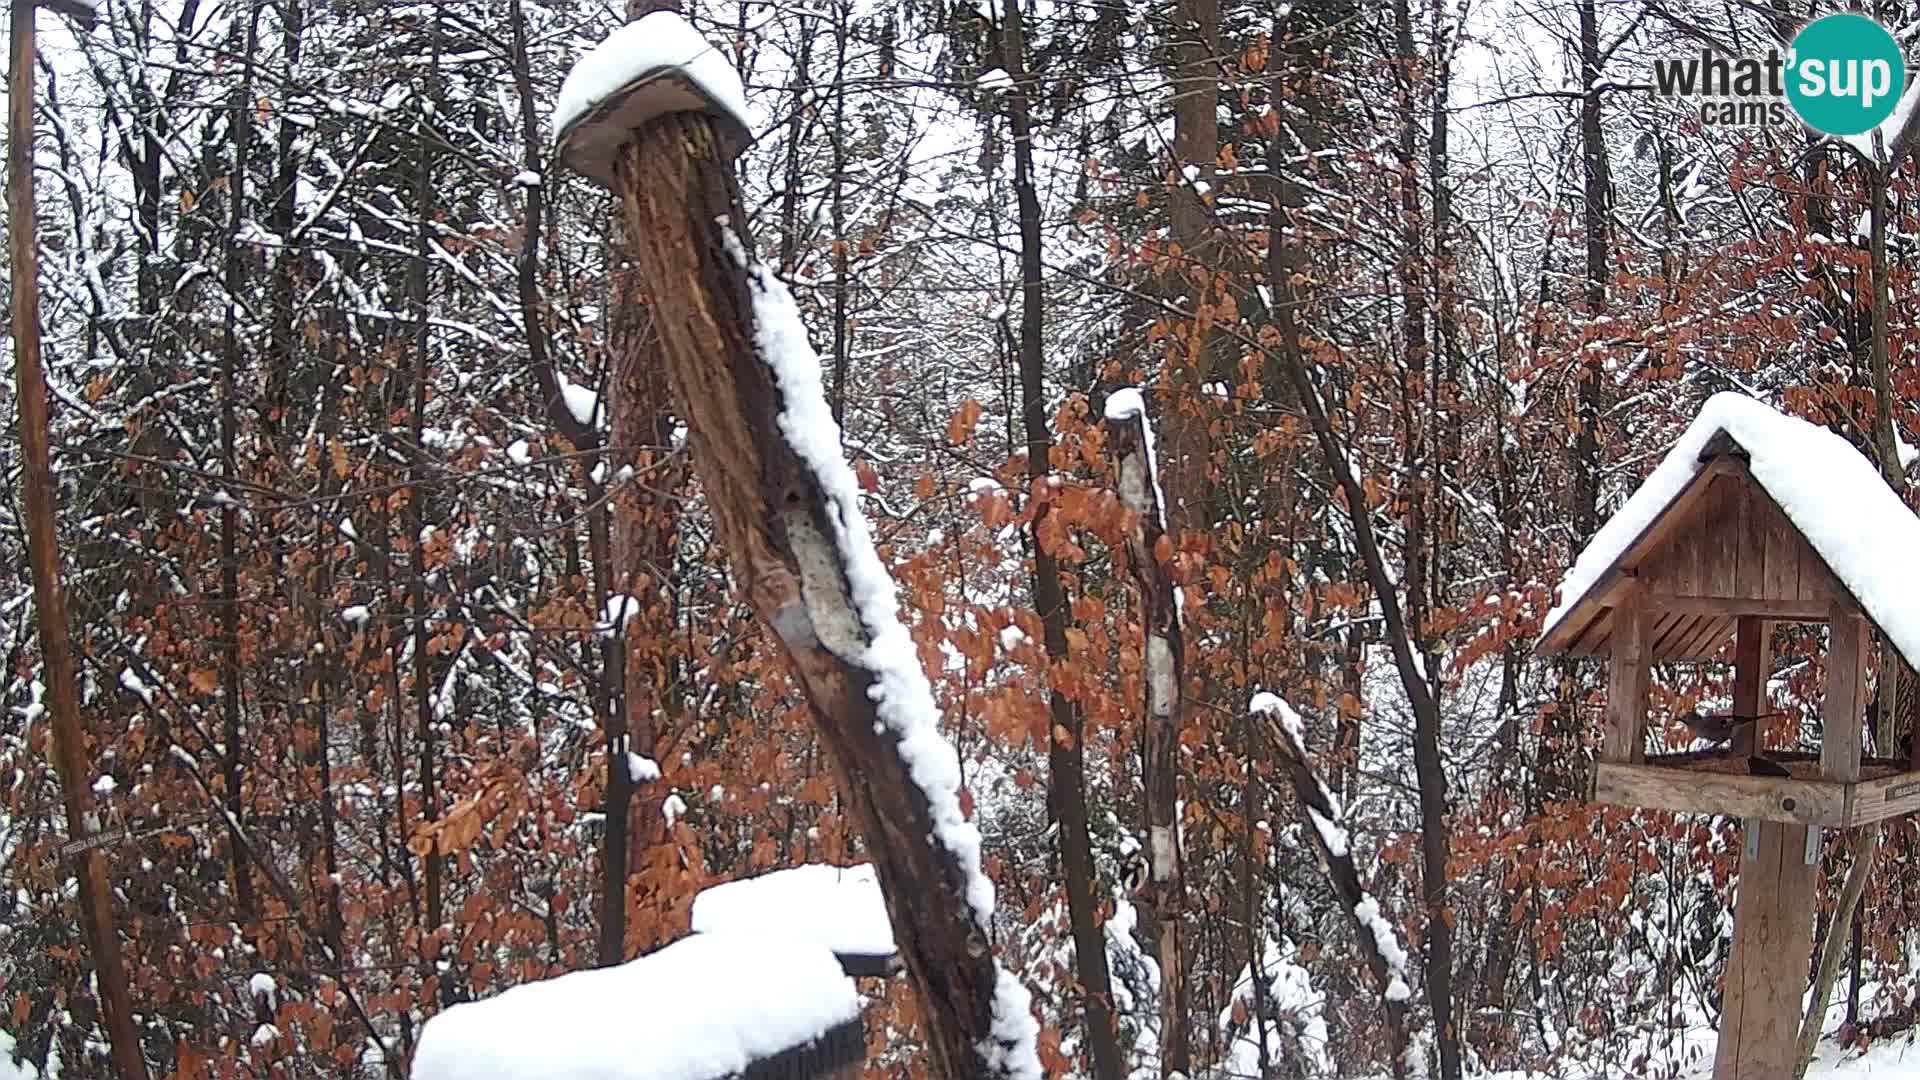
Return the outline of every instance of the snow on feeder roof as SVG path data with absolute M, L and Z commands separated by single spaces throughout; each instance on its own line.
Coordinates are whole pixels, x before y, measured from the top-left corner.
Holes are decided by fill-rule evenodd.
M 753 139 L 741 78 L 724 53 L 707 41 L 676 12 L 658 10 L 615 30 L 606 40 L 578 60 L 565 79 L 550 119 L 562 163 L 604 186 L 612 187 L 619 152 L 647 122 L 673 112 L 700 112 L 714 117 L 726 154 L 737 155 Z
M 784 938 L 824 946 L 838 956 L 848 974 L 881 976 L 891 973 L 896 950 L 889 915 L 874 869 L 869 863 L 846 868 L 809 864 L 715 885 L 698 893 L 692 905 L 692 929 L 697 933 L 727 933 L 750 931 L 778 934 Z
M 624 965 L 572 973 L 515 987 L 488 999 L 456 1005 L 432 1017 L 425 1026 L 412 1064 L 411 1080 L 717 1080 L 722 1077 L 821 1076 L 865 1057 L 858 994 L 830 950 L 818 944 L 762 934 L 696 934 Z
M 1636 583 L 1670 593 L 1649 598 L 1663 613 L 1651 632 L 1655 660 L 1710 658 L 1731 633 L 1737 612 L 1787 620 L 1822 621 L 1829 601 L 1847 600 L 1875 624 L 1911 666 L 1920 667 L 1920 521 L 1884 481 L 1876 468 L 1839 435 L 1736 392 L 1714 395 L 1664 459 L 1582 552 L 1560 587 L 1559 601 L 1547 617 L 1538 652 L 1601 655 L 1609 650 L 1613 609 L 1622 590 Z M 1753 483 L 1716 482 L 1740 473 Z M 1676 581 L 1688 594 L 1670 595 Z

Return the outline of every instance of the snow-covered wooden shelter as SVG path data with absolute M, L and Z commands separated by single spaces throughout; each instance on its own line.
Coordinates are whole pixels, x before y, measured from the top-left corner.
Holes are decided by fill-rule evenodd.
M 424 1028 L 412 1063 L 411 1080 L 843 1080 L 859 1074 L 866 1057 L 859 994 L 832 951 L 818 944 L 770 934 L 695 934 L 623 965 L 577 972 L 516 987 L 488 999 L 456 1005 L 434 1016 Z
M 434 1017 L 425 1028 L 413 1063 L 412 1080 L 831 1080 L 858 1074 L 865 1059 L 865 1040 L 852 976 L 892 976 L 899 968 L 888 912 L 873 866 L 804 865 L 714 885 L 694 897 L 691 936 L 622 966 L 579 972 L 514 988 L 482 1001 L 457 1005 Z
M 1920 779 L 1906 776 L 1912 756 L 1877 760 L 1864 754 L 1865 671 L 1871 623 L 1911 667 L 1920 659 L 1920 523 L 1857 450 L 1839 436 L 1737 393 L 1715 395 L 1661 464 L 1596 536 L 1568 574 L 1540 644 L 1540 653 L 1611 658 L 1606 741 L 1593 780 L 1593 797 L 1601 801 L 1831 827 L 1857 826 L 1920 809 Z M 1645 741 L 1648 668 L 1655 662 L 1710 660 L 1731 638 L 1735 641 L 1736 677 L 1733 718 L 1741 723 L 1730 751 L 1647 756 Z M 1748 762 L 1768 730 L 1766 623 L 1826 623 L 1832 635 L 1819 755 L 1771 752 L 1766 759 L 1788 775 L 1752 775 Z
M 843 867 L 809 864 L 718 884 L 699 892 L 692 905 L 691 924 L 696 933 L 767 933 L 824 946 L 834 953 L 848 976 L 886 977 L 898 973 L 899 963 L 890 920 L 875 870 L 871 864 Z
M 1719 1080 L 1790 1076 L 1802 993 L 1808 979 L 1820 827 L 1856 827 L 1920 809 L 1920 783 L 1911 748 L 1886 759 L 1866 755 L 1863 734 L 1871 624 L 1910 670 L 1920 666 L 1920 523 L 1869 462 L 1840 436 L 1738 393 L 1716 394 L 1656 469 L 1594 538 L 1567 575 L 1537 650 L 1543 654 L 1609 658 L 1606 735 L 1590 781 L 1592 799 L 1623 805 L 1739 816 L 1746 832 L 1714 1077 Z M 1685 753 L 1647 754 L 1648 679 L 1653 662 L 1710 661 L 1731 639 L 1734 663 L 1730 747 Z M 1776 748 L 1780 723 L 1768 701 L 1769 645 L 1773 623 L 1825 623 L 1830 631 L 1818 754 Z

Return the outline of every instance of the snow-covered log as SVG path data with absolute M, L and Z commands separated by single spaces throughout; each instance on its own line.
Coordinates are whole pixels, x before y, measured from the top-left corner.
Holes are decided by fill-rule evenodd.
M 610 177 L 640 277 L 650 291 L 660 354 L 688 431 L 688 448 L 741 589 L 788 658 L 879 876 L 903 963 L 917 992 L 932 1074 L 947 1077 L 1038 1077 L 1039 1067 L 1027 990 L 995 962 L 988 933 L 994 889 L 982 871 L 979 836 L 960 805 L 958 755 L 938 730 L 937 708 L 910 635 L 898 619 L 894 582 L 878 558 L 821 384 L 819 364 L 784 285 L 750 258 L 725 109 L 657 115 L 620 147 Z M 617 73 L 597 72 L 605 85 L 622 85 Z
M 1266 732 L 1309 823 L 1329 880 L 1353 928 L 1363 956 L 1379 987 L 1395 1077 L 1405 1075 L 1408 1053 L 1407 1003 L 1412 998 L 1407 969 L 1408 955 L 1398 935 L 1380 912 L 1378 901 L 1362 887 L 1351 854 L 1342 805 L 1322 781 L 1307 758 L 1303 743 L 1304 725 L 1296 712 L 1276 695 L 1260 692 L 1249 701 L 1249 713 Z

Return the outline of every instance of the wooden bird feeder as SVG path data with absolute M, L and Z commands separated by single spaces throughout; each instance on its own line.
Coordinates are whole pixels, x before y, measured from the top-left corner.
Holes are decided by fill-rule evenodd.
M 620 152 L 645 125 L 659 117 L 678 112 L 697 112 L 712 117 L 723 151 L 730 159 L 738 156 L 752 140 L 751 133 L 735 114 L 677 64 L 647 68 L 561 129 L 556 139 L 561 163 L 609 190 L 617 187 L 615 174 Z
M 1672 454 L 1582 555 L 1537 651 L 1544 655 L 1605 656 L 1610 664 L 1605 735 L 1588 794 L 1596 802 L 1742 817 L 1746 830 L 1714 1080 L 1790 1076 L 1802 994 L 1808 979 L 1821 827 L 1852 828 L 1920 809 L 1920 778 L 1910 753 L 1895 759 L 1871 758 L 1862 752 L 1870 623 L 1878 627 L 1911 669 L 1920 654 L 1897 600 L 1911 601 L 1920 524 L 1867 461 L 1836 436 L 1739 395 L 1719 395 Z M 1728 748 L 1649 756 L 1644 739 L 1651 663 L 1712 660 L 1732 639 L 1734 650 L 1733 717 L 1761 718 L 1740 728 Z M 1768 715 L 1769 640 L 1773 623 L 1826 623 L 1831 643 L 1818 754 L 1766 750 L 1783 725 Z M 1876 542 L 1858 542 L 1878 522 L 1895 532 Z

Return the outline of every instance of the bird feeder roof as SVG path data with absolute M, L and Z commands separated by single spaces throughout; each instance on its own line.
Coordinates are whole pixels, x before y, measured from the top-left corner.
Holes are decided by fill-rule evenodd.
M 1659 619 L 1652 631 L 1654 660 L 1710 658 L 1731 634 L 1739 614 L 1819 622 L 1832 602 L 1863 612 L 1909 663 L 1920 668 L 1920 522 L 1870 463 L 1841 436 L 1739 393 L 1715 394 L 1660 464 L 1589 543 L 1565 578 L 1537 649 L 1542 654 L 1598 655 L 1608 652 L 1613 610 L 1629 589 L 1640 588 Z

